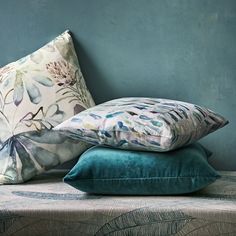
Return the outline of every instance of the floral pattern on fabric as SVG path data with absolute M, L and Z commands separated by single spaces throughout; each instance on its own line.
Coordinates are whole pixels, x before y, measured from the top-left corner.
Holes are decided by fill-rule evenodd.
M 212 132 L 222 127 L 228 123 L 226 119 L 210 110 L 193 104 L 168 99 L 148 98 L 139 98 L 131 97 L 112 100 L 96 106 L 80 113 L 59 125 L 55 129 L 60 131 L 75 139 L 83 140 L 96 145 L 101 144 L 126 149 L 133 149 L 151 151 L 169 151 L 194 142 Z
M 72 140 L 51 129 L 75 114 L 88 108 L 95 104 L 87 88 L 82 74 L 79 65 L 70 34 L 66 31 L 49 43 L 35 52 L 17 61 L 0 68 L 0 184 L 11 183 L 18 183 L 23 182 L 40 173 L 75 157 L 85 150 L 87 146 L 85 143 Z

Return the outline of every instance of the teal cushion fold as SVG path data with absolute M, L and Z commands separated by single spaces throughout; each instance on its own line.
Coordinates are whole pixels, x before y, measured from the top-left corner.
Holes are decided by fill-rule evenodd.
M 82 155 L 77 163 L 72 169 L 64 178 L 65 182 L 78 189 L 85 192 L 97 194 L 122 195 L 175 195 L 189 193 L 196 191 L 210 184 L 220 177 L 218 173 L 208 164 L 207 157 L 211 154 L 204 147 L 199 144 L 192 144 L 184 148 L 164 153 L 136 151 L 122 150 L 99 146 L 93 147 L 88 150 Z

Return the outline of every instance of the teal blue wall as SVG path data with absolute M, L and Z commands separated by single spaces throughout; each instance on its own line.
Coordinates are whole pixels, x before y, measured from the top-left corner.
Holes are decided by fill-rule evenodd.
M 226 116 L 231 121 L 228 126 L 205 138 L 202 143 L 215 153 L 210 162 L 218 169 L 236 169 L 236 13 L 236 0 L 230 0 L 6 0 L 0 2 L 0 65 L 3 65 L 33 51 L 68 28 L 73 32 L 81 66 L 88 85 L 97 103 L 113 98 L 125 96 L 148 96 L 168 98 L 182 100 L 206 106 Z

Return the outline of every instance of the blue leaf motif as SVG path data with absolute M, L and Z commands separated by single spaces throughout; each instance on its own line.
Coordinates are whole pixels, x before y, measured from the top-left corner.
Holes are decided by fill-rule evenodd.
M 127 126 L 124 126 L 123 122 L 119 121 L 117 123 L 119 128 L 124 131 L 128 131 L 129 130 Z
M 28 139 L 22 136 L 19 136 L 18 138 L 18 142 L 21 143 L 27 153 L 31 153 L 31 154 L 41 167 L 42 167 L 46 170 L 51 168 L 59 164 L 60 164 L 59 158 L 57 154 L 51 152 L 37 145 L 37 143 L 35 143 Z M 19 153 L 22 155 L 18 155 L 22 158 L 20 159 L 24 159 L 26 155 L 26 153 Z M 33 167 L 30 167 L 36 171 L 36 169 L 33 165 Z M 26 166 L 26 163 L 24 163 L 24 166 Z M 25 168 L 26 167 L 22 168 L 25 169 Z
M 101 119 L 99 118 L 103 118 L 100 116 L 92 113 L 88 114 L 96 120 Z
M 141 143 L 136 140 L 131 140 L 131 144 L 132 143 L 136 145 L 145 146 L 145 145 Z
M 62 193 L 55 193 L 41 192 L 23 191 L 12 191 L 12 195 L 13 194 L 17 196 L 29 198 L 38 199 L 43 200 L 41 199 L 54 200 L 60 200 L 64 201 L 82 200 L 94 199 L 98 199 L 102 198 L 101 196 L 91 195 L 80 194 Z
M 43 76 L 38 75 L 31 78 L 40 84 L 42 84 L 42 85 L 47 87 L 51 87 L 55 84 L 53 82 L 50 78 Z
M 156 146 L 160 146 L 160 143 L 159 143 L 155 141 L 149 141 L 149 143 Z
M 125 112 L 116 112 L 114 113 L 113 113 L 106 115 L 106 118 L 112 118 L 124 113 Z
M 77 117 L 73 117 L 71 120 L 71 122 L 73 122 L 78 123 L 82 121 L 83 120 Z
M 144 115 L 140 115 L 139 118 L 145 120 L 149 120 L 152 119 Z
M 178 122 L 178 118 L 176 116 L 169 112 L 169 114 L 174 121 Z
M 115 146 L 120 147 L 127 143 L 127 141 L 125 140 L 120 140 L 117 144 L 117 145 Z
M 16 152 L 17 152 L 21 161 L 23 167 L 25 168 L 22 168 L 21 174 L 24 180 L 28 179 L 29 175 L 31 177 L 37 174 L 36 168 L 34 163 L 31 158 L 28 151 L 30 150 L 26 150 L 25 146 L 22 144 L 20 139 L 17 139 L 15 143 Z
M 136 108 L 140 110 L 145 110 L 146 108 L 146 106 L 133 106 Z
M 53 121 L 49 123 L 52 123 L 57 122 L 58 124 L 62 122 L 65 116 L 65 112 L 61 110 L 60 109 L 60 108 L 58 104 L 53 104 L 49 106 L 47 110 L 45 115 L 44 116 L 45 121 Z
M 127 111 L 127 113 L 131 115 L 132 116 L 134 116 L 138 114 L 131 111 Z
M 42 130 L 39 132 L 35 131 L 27 132 L 19 134 L 20 138 L 23 140 L 32 140 L 32 142 L 40 143 L 53 144 L 61 144 L 67 140 L 68 138 L 68 137 L 61 133 L 53 130 Z
M 23 86 L 22 73 L 21 74 L 18 70 L 16 73 L 16 77 L 14 87 L 13 100 L 15 105 L 17 106 L 22 102 L 23 98 L 24 90 Z
M 122 128 L 123 126 L 123 122 L 119 121 L 117 123 L 119 128 L 123 129 Z
M 187 120 L 188 118 L 188 116 L 185 110 L 183 109 L 179 109 L 180 113 L 181 111 L 182 113 Z
M 102 130 L 101 133 L 102 134 L 109 138 L 113 137 L 109 134 L 110 133 L 105 130 Z
M 26 89 L 29 96 L 31 102 L 35 104 L 38 104 L 41 100 L 41 94 L 38 88 L 39 87 L 37 87 L 32 83 L 28 80 L 27 81 L 25 84 Z
M 161 127 L 163 124 L 161 122 L 152 120 L 151 122 L 154 126 Z

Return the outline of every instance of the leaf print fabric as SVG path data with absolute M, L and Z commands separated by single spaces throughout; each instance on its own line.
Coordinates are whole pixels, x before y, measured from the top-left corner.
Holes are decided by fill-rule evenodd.
M 117 195 L 113 196 L 95 195 L 84 193 L 60 181 L 68 170 L 53 170 L 33 178 L 30 184 L 18 185 L 9 185 L 1 186 L 0 191 L 1 200 L 0 203 L 0 235 L 6 235 L 23 236 L 28 235 L 79 236 L 102 236 L 123 236 L 127 235 L 132 236 L 214 236 L 235 236 L 236 228 L 236 171 L 219 172 L 222 178 L 217 179 L 214 183 L 199 191 L 191 194 L 172 196 L 121 196 Z
M 125 149 L 129 149 L 151 151 L 158 151 L 162 152 L 172 150 L 194 142 L 214 131 L 224 126 L 229 122 L 226 119 L 210 110 L 196 105 L 184 102 L 166 99 L 131 97 L 129 98 L 123 98 L 112 100 L 96 106 L 80 113 L 71 118 L 54 128 L 55 130 L 59 130 L 69 136 L 75 139 L 83 140 L 96 145 L 100 144 Z
M 76 157 L 87 148 L 86 144 L 79 141 L 75 141 L 61 134 L 52 130 L 52 128 L 77 113 L 94 105 L 94 102 L 86 86 L 78 61 L 70 34 L 66 31 L 43 47 L 31 54 L 15 62 L 9 64 L 0 69 L 0 184 L 11 183 L 18 183 L 23 182 L 40 173 L 66 161 Z

